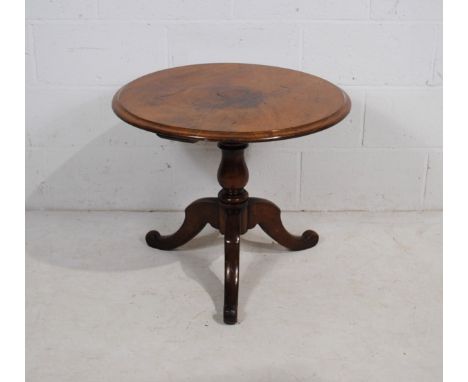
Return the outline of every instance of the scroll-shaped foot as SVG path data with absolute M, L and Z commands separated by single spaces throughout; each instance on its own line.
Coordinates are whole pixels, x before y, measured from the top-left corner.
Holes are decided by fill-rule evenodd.
M 195 201 L 188 206 L 185 211 L 185 219 L 181 226 L 174 234 L 163 236 L 157 231 L 152 231 L 148 232 L 145 239 L 148 245 L 151 247 L 163 250 L 172 250 L 186 243 L 193 238 L 204 228 L 207 223 L 210 223 L 213 227 L 218 228 L 219 224 L 219 210 L 217 198 L 203 198 Z
M 239 258 L 240 236 L 240 210 L 236 209 L 226 209 L 226 225 L 224 241 L 225 245 L 225 290 L 223 315 L 224 323 L 229 324 L 237 324 L 238 293 L 239 285 Z
M 250 198 L 248 203 L 248 229 L 252 228 L 257 224 L 273 239 L 283 246 L 294 251 L 310 248 L 317 244 L 319 237 L 317 233 L 311 230 L 307 230 L 300 236 L 293 235 L 288 232 L 283 225 L 280 217 L 281 211 L 275 204 L 265 199 L 257 198 Z

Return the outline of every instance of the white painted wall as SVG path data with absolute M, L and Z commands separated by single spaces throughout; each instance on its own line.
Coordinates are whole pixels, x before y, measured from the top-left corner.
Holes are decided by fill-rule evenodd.
M 171 66 L 218 61 L 261 63 L 298 69 L 325 77 L 349 91 L 354 109 L 345 121 L 325 132 L 293 140 L 252 145 L 247 154 L 251 175 L 248 187 L 250 194 L 270 198 L 287 210 L 387 210 L 440 209 L 442 205 L 442 53 L 441 0 L 83 0 L 27 0 L 27 143 L 27 207 L 31 209 L 131 209 L 137 210 L 182 209 L 196 197 L 215 196 L 219 188 L 215 179 L 220 154 L 213 143 L 184 144 L 162 140 L 153 135 L 128 126 L 114 116 L 110 107 L 112 95 L 121 85 L 140 75 Z

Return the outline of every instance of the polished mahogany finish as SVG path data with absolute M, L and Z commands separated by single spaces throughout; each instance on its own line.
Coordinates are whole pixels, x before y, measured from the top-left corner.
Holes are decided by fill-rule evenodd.
M 336 124 L 346 116 L 350 109 L 350 100 L 342 90 L 323 79 L 304 73 L 291 70 L 261 65 L 239 64 L 203 64 L 168 69 L 139 78 L 120 89 L 113 98 L 113 109 L 120 118 L 132 125 L 155 133 L 163 138 L 188 142 L 203 140 L 217 141 L 222 154 L 217 176 L 221 189 L 217 197 L 202 198 L 195 201 L 186 208 L 184 221 L 179 229 L 171 235 L 162 235 L 154 230 L 147 233 L 146 241 L 149 246 L 163 250 L 172 250 L 186 243 L 194 237 L 208 224 L 224 235 L 225 266 L 224 323 L 235 324 L 237 320 L 239 281 L 239 260 L 240 236 L 258 224 L 266 234 L 283 246 L 294 251 L 307 249 L 316 245 L 319 238 L 316 232 L 307 230 L 299 236 L 289 233 L 282 224 L 279 207 L 265 199 L 250 197 L 245 188 L 250 175 L 243 154 L 249 143 L 290 138 L 314 133 Z
M 317 132 L 338 123 L 347 115 L 350 109 L 350 100 L 342 90 L 324 79 L 305 73 L 288 69 L 262 65 L 225 63 L 223 64 L 203 64 L 178 67 L 164 70 L 147 75 L 133 81 L 126 85 L 117 92 L 113 100 L 113 108 L 116 114 L 125 121 L 134 126 L 157 133 L 165 138 L 189 141 L 205 140 L 239 142 L 255 142 L 276 140 L 296 137 Z
M 156 231 L 150 231 L 146 236 L 146 242 L 151 247 L 164 250 L 171 250 L 186 243 L 195 236 L 208 224 L 217 229 L 224 235 L 225 259 L 225 276 L 224 323 L 233 324 L 237 322 L 237 312 L 239 281 L 239 258 L 240 236 L 258 224 L 269 236 L 280 244 L 291 250 L 301 250 L 313 247 L 318 241 L 318 234 L 311 230 L 307 230 L 300 236 L 291 235 L 283 226 L 280 216 L 281 211 L 276 205 L 267 200 L 259 198 L 250 198 L 247 192 L 244 188 L 248 180 L 248 170 L 244 158 L 244 150 L 248 144 L 224 143 L 217 144 L 222 151 L 222 157 L 218 172 L 218 180 L 222 188 L 217 198 L 201 198 L 189 205 L 185 211 L 185 219 L 178 231 L 172 235 L 162 236 Z
M 172 250 L 188 242 L 193 238 L 209 223 L 215 228 L 219 228 L 219 219 L 218 202 L 217 198 L 203 198 L 195 201 L 188 206 L 185 211 L 185 219 L 180 229 L 172 235 L 162 236 L 156 231 L 151 231 L 147 233 L 146 240 L 149 245 L 155 248 L 163 250 Z

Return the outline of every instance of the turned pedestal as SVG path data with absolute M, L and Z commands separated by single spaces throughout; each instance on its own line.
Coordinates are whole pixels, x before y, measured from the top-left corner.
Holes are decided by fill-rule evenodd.
M 237 323 L 237 314 L 239 279 L 239 258 L 240 236 L 258 224 L 269 236 L 280 244 L 291 250 L 300 250 L 310 248 L 318 243 L 318 234 L 311 230 L 307 230 L 300 236 L 294 236 L 285 229 L 281 221 L 279 208 L 271 202 L 265 199 L 249 197 L 248 193 L 245 189 L 249 176 L 248 170 L 244 158 L 244 150 L 248 144 L 221 143 L 217 145 L 222 151 L 222 157 L 218 172 L 218 180 L 222 188 L 217 197 L 197 199 L 185 209 L 185 219 L 178 231 L 171 235 L 163 236 L 157 231 L 150 231 L 146 236 L 146 241 L 149 246 L 163 250 L 169 250 L 174 249 L 186 243 L 194 237 L 208 224 L 217 229 L 224 235 L 225 259 L 225 283 L 224 306 L 223 314 L 225 323 L 232 324 Z

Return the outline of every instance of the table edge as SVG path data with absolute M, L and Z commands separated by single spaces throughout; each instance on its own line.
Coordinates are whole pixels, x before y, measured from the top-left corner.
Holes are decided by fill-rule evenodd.
M 324 130 L 337 124 L 343 120 L 349 113 L 351 109 L 351 100 L 347 93 L 342 89 L 337 87 L 341 92 L 344 98 L 343 107 L 339 109 L 335 112 L 319 120 L 302 125 L 278 130 L 276 135 L 274 131 L 246 132 L 226 132 L 206 130 L 201 129 L 197 130 L 176 126 L 167 125 L 144 119 L 133 114 L 122 106 L 119 100 L 119 96 L 125 85 L 114 94 L 112 101 L 112 108 L 115 114 L 123 121 L 135 127 L 158 134 L 159 133 L 170 139 L 172 136 L 176 140 L 181 138 L 193 141 L 234 142 L 263 142 L 281 140 L 294 138 L 312 134 Z

